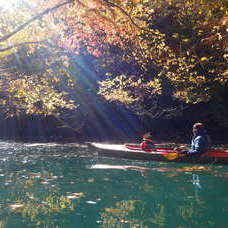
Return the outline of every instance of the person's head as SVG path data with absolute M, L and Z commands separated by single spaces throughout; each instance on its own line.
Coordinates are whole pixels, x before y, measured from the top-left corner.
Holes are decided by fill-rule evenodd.
M 203 124 L 199 122 L 194 124 L 192 129 L 193 133 L 195 133 L 203 131 L 205 129 Z
M 148 141 L 148 142 L 152 141 L 152 138 L 151 133 L 147 133 L 143 135 L 143 141 Z

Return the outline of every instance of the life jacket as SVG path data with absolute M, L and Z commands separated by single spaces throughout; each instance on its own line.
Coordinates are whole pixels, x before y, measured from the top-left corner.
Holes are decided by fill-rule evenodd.
M 143 150 L 150 149 L 154 148 L 155 147 L 153 142 L 152 139 L 147 138 L 143 138 L 143 140 L 140 145 Z
M 207 151 L 210 145 L 209 136 L 208 136 L 206 131 L 201 129 L 194 133 L 191 144 L 191 148 L 188 153 L 193 154 L 201 154 Z

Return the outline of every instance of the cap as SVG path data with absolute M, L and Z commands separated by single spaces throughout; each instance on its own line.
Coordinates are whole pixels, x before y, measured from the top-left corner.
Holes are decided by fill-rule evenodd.
M 193 126 L 193 128 L 198 129 L 204 128 L 204 125 L 201 123 L 195 123 Z

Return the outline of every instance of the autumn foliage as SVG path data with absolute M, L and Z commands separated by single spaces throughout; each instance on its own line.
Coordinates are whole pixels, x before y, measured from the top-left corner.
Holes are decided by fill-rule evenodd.
M 26 48 L 26 55 L 32 55 L 39 52 L 40 48 L 46 49 L 49 57 L 39 56 L 35 58 L 42 66 L 39 71 L 30 73 L 21 73 L 18 69 L 13 72 L 3 72 L 1 79 L 1 87 L 6 95 L 1 98 L 1 106 L 11 115 L 22 113 L 30 114 L 34 113 L 50 115 L 55 114 L 61 109 L 71 109 L 77 107 L 77 101 L 72 101 L 67 95 L 71 88 L 78 89 L 76 85 L 77 80 L 71 78 L 70 70 L 73 60 L 68 56 L 77 55 L 93 55 L 94 74 L 101 74 L 99 78 L 104 78 L 99 83 L 98 94 L 104 97 L 107 101 L 121 103 L 141 115 L 149 115 L 153 117 L 172 112 L 178 108 L 186 105 L 209 101 L 215 95 L 217 90 L 226 85 L 228 79 L 227 62 L 228 57 L 227 40 L 228 19 L 227 2 L 223 0 L 219 1 L 213 0 L 188 0 L 184 1 L 172 0 L 70 0 L 66 1 L 54 0 L 34 0 L 22 5 L 19 0 L 15 10 L 0 8 L 0 56 L 4 67 L 7 62 L 22 48 Z M 170 105 L 165 105 L 163 101 L 164 95 L 170 99 Z M 61 81 L 65 81 L 69 87 L 60 88 Z M 57 67 L 53 68 L 53 62 L 58 62 Z M 36 69 L 37 61 L 32 65 Z M 50 52 L 61 53 L 52 55 Z

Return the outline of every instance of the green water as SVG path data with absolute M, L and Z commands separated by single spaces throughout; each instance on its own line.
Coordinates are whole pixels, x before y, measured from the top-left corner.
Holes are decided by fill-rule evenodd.
M 47 144 L 25 144 L 0 142 L 0 228 L 30 228 L 35 227 L 56 228 L 105 227 L 130 228 L 165 227 L 171 228 L 196 227 L 228 227 L 228 192 L 228 166 L 212 165 L 201 165 L 136 161 L 105 158 L 99 158 L 93 155 L 93 151 L 89 151 L 84 145 L 69 144 L 65 145 Z M 99 169 L 90 167 L 101 167 L 101 165 L 112 165 L 110 169 Z M 120 165 L 133 167 L 126 170 L 118 169 Z M 142 168 L 149 168 L 143 172 Z

